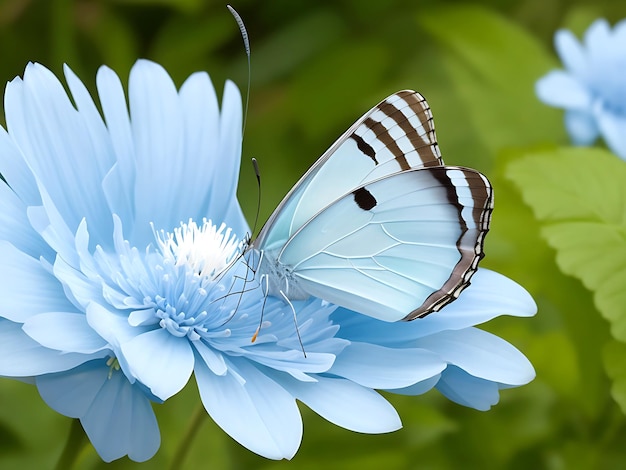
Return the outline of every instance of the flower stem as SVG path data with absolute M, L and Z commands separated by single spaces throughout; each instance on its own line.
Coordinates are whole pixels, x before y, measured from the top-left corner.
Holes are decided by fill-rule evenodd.
M 171 462 L 170 469 L 173 470 L 180 468 L 190 449 L 194 439 L 198 432 L 207 415 L 205 410 L 201 403 L 200 403 L 194 411 L 192 415 L 191 419 Z
M 88 442 L 87 437 L 78 419 L 73 419 L 70 429 L 69 435 L 62 453 L 56 466 L 56 470 L 67 470 L 71 469 L 84 445 Z

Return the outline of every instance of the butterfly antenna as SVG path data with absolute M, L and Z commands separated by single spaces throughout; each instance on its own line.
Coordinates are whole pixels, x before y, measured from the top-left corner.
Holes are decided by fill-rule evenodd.
M 226 6 L 238 25 L 243 40 L 247 58 L 248 74 L 246 97 L 242 132 L 242 136 L 245 131 L 247 119 L 251 84 L 251 53 L 248 33 L 244 23 L 241 17 L 233 7 L 229 3 Z
M 251 234 L 246 234 L 244 242 L 244 247 L 239 257 L 244 259 L 247 270 L 245 278 L 241 278 L 244 283 L 243 289 L 240 293 L 240 297 L 237 304 L 237 310 L 244 294 L 247 290 L 247 284 L 255 279 L 256 275 L 256 270 L 261 263 L 255 265 L 255 249 L 249 250 L 252 245 L 252 235 L 255 233 L 258 221 L 260 211 L 261 191 L 260 172 L 257 160 L 252 157 L 252 162 L 256 176 L 257 182 L 257 208 L 254 223 Z M 250 253 L 251 263 L 246 258 L 246 253 Z M 259 327 L 254 335 L 253 343 L 260 329 L 260 325 Z M 249 279 L 248 272 L 252 272 L 252 279 Z M 262 260 L 262 256 L 258 259 Z
M 256 158 L 252 158 L 252 162 L 256 177 L 257 181 L 257 208 L 253 227 L 252 232 L 253 236 L 256 231 L 257 226 L 260 212 L 261 198 L 262 198 L 261 189 L 262 189 L 260 171 L 259 167 L 258 162 Z
M 244 45 L 247 59 L 248 76 L 246 94 L 242 134 L 244 134 L 247 122 L 251 84 L 251 51 L 250 47 L 249 36 L 243 20 L 236 10 L 228 3 L 226 6 L 238 25 Z M 257 211 L 253 230 L 250 239 L 254 234 L 257 226 L 260 209 L 260 174 L 257 161 L 253 158 L 252 160 L 257 179 L 258 187 L 258 192 Z

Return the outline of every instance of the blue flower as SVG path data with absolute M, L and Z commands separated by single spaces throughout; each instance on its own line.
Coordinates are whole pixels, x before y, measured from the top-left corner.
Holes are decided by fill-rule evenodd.
M 126 455 L 139 462 L 151 458 L 160 446 L 160 434 L 150 402 L 161 402 L 182 388 L 192 372 L 196 355 L 217 370 L 220 366 L 218 355 L 188 347 L 201 310 L 206 299 L 199 298 L 204 280 L 192 276 L 193 269 L 169 264 L 170 260 L 158 250 L 155 230 L 172 230 L 189 218 L 201 221 L 206 213 L 229 226 L 228 230 L 214 230 L 214 239 L 224 239 L 224 257 L 232 253 L 235 232 L 242 238 L 248 228 L 235 197 L 241 142 L 241 101 L 237 88 L 230 82 L 225 87 L 221 113 L 213 86 L 205 73 L 193 74 L 178 92 L 166 72 L 153 62 L 140 61 L 131 69 L 128 103 L 119 78 L 105 66 L 98 71 L 97 85 L 103 117 L 81 81 L 66 66 L 65 75 L 72 99 L 55 76 L 40 64 L 29 64 L 23 77 L 8 83 L 5 94 L 6 131 L 0 130 L 0 172 L 8 184 L 0 183 L 0 258 L 0 294 L 5 298 L 0 309 L 0 375 L 33 380 L 44 400 L 59 413 L 79 419 L 100 456 L 108 462 Z M 211 235 L 209 222 L 200 228 Z M 221 308 L 232 307 L 232 302 L 223 302 Z
M 555 35 L 555 46 L 566 70 L 553 70 L 539 80 L 536 85 L 536 91 L 539 98 L 549 105 L 565 109 L 565 126 L 572 140 L 576 145 L 590 145 L 601 135 L 610 149 L 621 158 L 626 159 L 626 82 L 623 77 L 626 66 L 626 21 L 618 22 L 612 30 L 606 20 L 598 19 L 586 31 L 582 44 L 569 30 L 559 30 Z
M 65 75 L 71 99 L 51 72 L 40 65 L 28 65 L 23 78 L 9 82 L 5 94 L 7 131 L 0 130 L 0 171 L 8 183 L 0 183 L 0 297 L 0 375 L 34 381 L 44 401 L 61 414 L 78 418 L 99 454 L 106 462 L 126 455 L 137 461 L 147 460 L 159 449 L 160 437 L 151 403 L 161 403 L 181 390 L 194 374 L 204 407 L 216 423 L 241 444 L 270 459 L 292 458 L 303 436 L 297 399 L 331 422 L 348 429 L 369 433 L 389 432 L 402 426 L 397 413 L 376 389 L 415 396 L 435 387 L 452 401 L 484 411 L 499 400 L 499 389 L 526 384 L 535 376 L 531 364 L 515 347 L 474 326 L 502 314 L 530 317 L 537 309 L 530 295 L 516 283 L 492 271 L 480 269 L 459 299 L 438 313 L 412 323 L 384 323 L 314 298 L 289 304 L 264 294 L 242 252 L 248 229 L 235 196 L 241 146 L 241 98 L 233 84 L 226 83 L 221 110 L 207 74 L 193 74 L 178 92 L 166 72 L 158 65 L 142 59 L 131 70 L 127 102 L 118 77 L 108 68 L 100 68 L 96 80 L 103 118 L 83 85 L 66 66 Z

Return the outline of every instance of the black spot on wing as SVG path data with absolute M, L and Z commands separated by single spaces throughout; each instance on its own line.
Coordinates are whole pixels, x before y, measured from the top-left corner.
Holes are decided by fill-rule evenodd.
M 376 154 L 374 148 L 369 144 L 359 135 L 353 133 L 350 137 L 355 141 L 359 150 L 364 154 L 372 159 L 377 166 L 378 162 L 376 158 Z
M 365 188 L 361 187 L 353 192 L 354 199 L 358 206 L 363 210 L 369 210 L 376 206 L 377 202 L 374 196 Z

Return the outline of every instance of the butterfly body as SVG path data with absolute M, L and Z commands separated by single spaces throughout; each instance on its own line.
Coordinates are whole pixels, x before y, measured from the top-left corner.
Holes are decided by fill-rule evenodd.
M 292 189 L 266 223 L 251 248 L 262 253 L 257 272 L 265 281 L 268 294 L 294 300 L 315 296 L 384 321 L 410 320 L 438 310 L 456 298 L 468 284 L 481 258 L 484 236 L 488 229 L 493 203 L 492 189 L 486 177 L 474 170 L 443 165 L 436 139 L 430 109 L 422 96 L 413 91 L 403 91 L 390 96 L 359 119 L 312 167 Z

